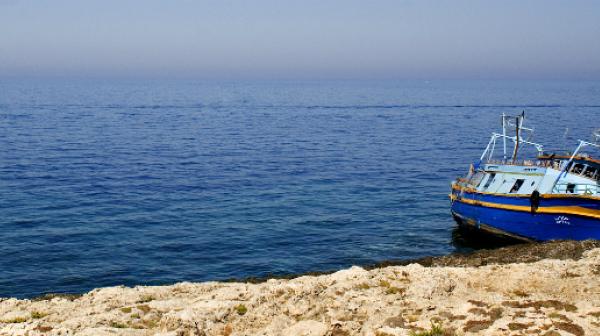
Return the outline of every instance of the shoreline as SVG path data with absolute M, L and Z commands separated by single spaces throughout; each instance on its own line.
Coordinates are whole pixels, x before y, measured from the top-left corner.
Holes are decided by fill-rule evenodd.
M 592 335 L 592 330 L 600 329 L 600 241 L 556 241 L 537 244 L 522 244 L 468 253 L 400 261 L 388 261 L 363 267 L 355 267 L 331 273 L 293 275 L 277 278 L 248 278 L 241 282 L 226 282 L 178 283 L 173 285 L 99 288 L 80 295 L 51 294 L 31 299 L 0 298 L 0 335 L 173 335 L 371 335 L 375 336 L 404 335 L 426 331 L 440 331 L 439 335 L 472 335 L 479 334 L 500 335 L 521 334 L 526 332 L 549 335 Z
M 418 264 L 425 267 L 450 266 L 458 267 L 473 266 L 480 266 L 488 264 L 505 264 L 519 262 L 528 263 L 550 258 L 562 260 L 569 259 L 578 260 L 587 249 L 600 248 L 600 240 L 571 241 L 567 240 L 552 241 L 537 243 L 520 243 L 487 249 L 480 249 L 464 253 L 456 252 L 445 255 L 405 259 L 392 259 L 374 263 L 357 265 L 352 265 L 368 270 L 392 266 L 406 266 L 412 264 Z M 250 276 L 246 277 L 200 281 L 180 281 L 182 282 L 203 283 L 207 282 L 240 283 L 258 284 L 272 280 L 290 280 L 300 277 L 330 275 L 343 269 L 284 274 L 273 274 L 265 276 Z M 36 301 L 44 300 L 59 297 L 73 299 L 83 296 L 86 292 L 50 292 L 44 294 L 21 298 Z M 134 286 L 171 286 L 180 282 L 155 285 L 146 285 L 142 284 Z M 16 297 L 0 297 L 1 300 Z M 105 287 L 96 287 L 96 289 Z

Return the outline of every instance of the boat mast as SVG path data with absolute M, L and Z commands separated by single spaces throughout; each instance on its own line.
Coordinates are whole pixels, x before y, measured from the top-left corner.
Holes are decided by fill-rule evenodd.
M 538 152 L 539 156 L 543 151 L 543 145 L 529 141 L 529 136 L 526 140 L 521 137 L 521 134 L 524 130 L 533 133 L 533 129 L 523 126 L 525 115 L 524 110 L 521 115 L 515 117 L 516 121 L 516 136 L 507 136 L 507 125 L 510 127 L 514 126 L 509 121 L 514 117 L 502 114 L 502 134 L 496 133 L 492 133 L 492 136 L 481 156 L 478 164 L 482 163 L 487 154 L 489 162 L 492 159 L 497 139 L 501 137 L 503 141 L 503 153 L 504 163 L 508 164 L 507 159 L 507 140 L 513 141 L 515 144 L 512 159 L 513 164 L 516 161 L 517 155 L 521 144 L 526 144 L 534 146 Z
M 525 112 L 523 111 L 521 115 L 515 117 L 516 121 L 515 130 L 516 128 L 515 144 L 512 159 L 513 164 L 516 160 L 518 152 L 521 139 L 520 134 L 522 129 L 524 129 L 532 131 L 532 129 L 527 128 L 523 128 L 523 126 L 522 126 L 525 116 Z
M 515 118 L 516 123 L 515 127 L 516 131 L 515 144 L 512 157 L 512 162 L 514 163 L 517 157 L 517 155 L 519 147 L 520 133 L 519 135 L 520 127 L 520 118 L 521 117 L 517 116 Z

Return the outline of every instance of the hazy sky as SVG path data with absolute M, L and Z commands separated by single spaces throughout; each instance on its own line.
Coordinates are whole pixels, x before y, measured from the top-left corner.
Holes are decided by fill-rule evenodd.
M 0 0 L 0 76 L 132 76 L 212 78 L 534 78 L 600 79 L 600 1 L 508 0 L 487 1 L 319 0 L 100 0 Z

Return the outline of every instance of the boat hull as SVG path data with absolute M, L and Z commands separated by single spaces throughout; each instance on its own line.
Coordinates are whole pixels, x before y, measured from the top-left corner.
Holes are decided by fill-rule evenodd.
M 581 206 L 571 207 L 539 207 L 536 212 L 524 210 L 528 208 L 524 203 L 521 208 L 500 203 L 480 202 L 469 199 L 453 198 L 452 207 L 453 216 L 459 225 L 515 239 L 530 241 L 540 241 L 562 239 L 584 240 L 589 239 L 600 239 L 600 219 L 588 215 L 589 211 L 583 211 L 583 215 L 575 215 Z

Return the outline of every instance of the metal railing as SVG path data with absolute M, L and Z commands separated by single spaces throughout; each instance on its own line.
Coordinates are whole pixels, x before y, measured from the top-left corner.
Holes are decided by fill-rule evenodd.
M 590 195 L 600 195 L 600 186 L 597 184 L 568 183 L 560 183 L 555 185 L 553 189 L 553 193 L 558 194 L 569 194 Z
M 492 136 L 487 146 L 481 156 L 479 161 L 484 161 L 487 155 L 487 160 L 491 160 L 495 149 L 497 139 L 510 140 L 514 142 L 516 147 L 518 143 L 534 146 L 538 153 L 543 152 L 543 145 L 536 143 L 528 141 L 520 137 L 518 138 L 515 136 L 508 136 L 504 134 L 492 133 Z M 506 149 L 504 149 L 504 158 L 506 161 Z M 514 157 L 512 161 L 515 161 Z

